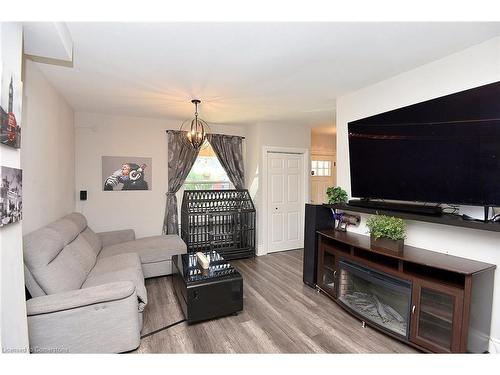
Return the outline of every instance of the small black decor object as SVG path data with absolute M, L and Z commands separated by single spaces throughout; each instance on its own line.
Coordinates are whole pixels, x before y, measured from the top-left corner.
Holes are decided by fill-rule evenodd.
M 181 236 L 188 248 L 188 253 L 215 251 L 227 260 L 254 257 L 255 252 L 256 215 L 254 205 L 247 189 L 240 190 L 185 190 L 183 196 L 181 212 Z
M 81 192 L 80 190 L 80 200 L 82 201 L 86 201 L 87 199 L 87 192 L 86 190 L 82 190 Z

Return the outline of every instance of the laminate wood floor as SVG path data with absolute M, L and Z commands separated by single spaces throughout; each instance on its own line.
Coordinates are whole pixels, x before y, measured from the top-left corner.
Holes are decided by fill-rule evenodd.
M 184 322 L 141 340 L 141 346 L 134 352 L 141 353 L 416 353 L 416 350 L 369 327 L 363 328 L 359 320 L 351 316 L 327 297 L 304 284 L 302 280 L 302 250 L 292 250 L 259 257 L 231 262 L 242 274 L 244 282 L 244 309 L 239 315 L 226 317 L 191 325 Z M 148 304 L 144 312 L 144 326 L 142 334 L 146 334 L 160 328 L 183 319 L 182 311 L 178 305 L 172 286 L 171 276 L 145 280 L 148 296 Z

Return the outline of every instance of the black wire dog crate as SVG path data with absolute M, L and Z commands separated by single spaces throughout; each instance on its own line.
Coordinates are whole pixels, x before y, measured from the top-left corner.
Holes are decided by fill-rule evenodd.
M 181 235 L 188 248 L 188 252 L 208 251 L 215 250 L 227 260 L 251 257 L 255 256 L 256 220 L 255 208 L 248 191 L 249 190 L 184 190 L 181 212 Z

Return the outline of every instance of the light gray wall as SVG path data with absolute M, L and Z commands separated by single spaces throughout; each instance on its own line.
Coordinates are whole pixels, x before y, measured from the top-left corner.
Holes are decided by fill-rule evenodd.
M 88 200 L 84 202 L 77 201 L 76 206 L 87 218 L 91 227 L 97 231 L 104 231 L 131 228 L 135 230 L 138 237 L 160 234 L 162 229 L 167 181 L 167 140 L 165 130 L 170 129 L 178 129 L 180 125 L 178 121 L 147 118 L 107 115 L 83 112 L 76 112 L 75 119 L 76 156 L 75 160 L 76 182 L 76 194 L 80 190 L 88 190 Z M 310 148 L 310 128 L 278 123 L 261 123 L 241 126 L 218 125 L 210 124 L 212 132 L 245 136 L 244 148 L 245 156 L 246 184 L 252 195 L 257 211 L 258 243 L 263 244 L 260 235 L 265 219 L 260 216 L 261 209 L 259 172 L 262 168 L 262 146 Z M 101 159 L 103 155 L 151 157 L 154 171 L 151 191 L 128 191 L 102 192 Z
M 350 182 L 347 123 L 351 121 L 441 96 L 500 80 L 500 37 L 499 37 L 449 56 L 342 97 L 337 100 L 337 183 L 350 193 Z M 459 228 L 412 221 L 408 221 L 408 234 L 406 242 L 411 245 L 495 264 L 500 267 L 500 234 L 491 232 Z M 500 352 L 500 275 L 497 267 L 495 282 L 490 352 Z M 362 222 L 359 228 L 352 228 L 351 230 L 367 235 L 366 215 L 362 215 Z
M 179 129 L 180 121 L 133 117 L 124 117 L 81 112 L 76 112 L 75 119 L 76 156 L 75 160 L 76 180 L 76 191 L 88 190 L 88 200 L 84 202 L 77 201 L 76 208 L 87 217 L 90 226 L 97 232 L 130 228 L 135 229 L 137 237 L 161 234 L 165 205 L 165 194 L 167 187 L 167 129 Z M 152 157 L 152 161 L 154 172 L 150 191 L 102 191 L 101 156 L 125 156 Z M 209 124 L 212 132 L 245 136 L 244 127 Z
M 23 222 L 6 225 L 0 229 L 0 287 L 1 293 L 0 306 L 1 310 L 0 343 L 3 351 L 28 351 L 28 341 L 24 285 L 22 242 L 22 230 Z M 2 22 L 0 26 L 0 61 L 18 71 L 13 72 L 21 77 L 22 51 L 22 24 Z M 0 145 L 0 152 L 1 165 L 20 169 L 21 152 L 23 151 Z M 24 137 L 24 127 L 22 133 Z
M 74 124 L 74 111 L 61 96 L 49 83 L 38 67 L 37 63 L 26 60 L 24 89 L 25 93 L 23 105 L 25 115 L 22 130 L 22 150 L 21 165 L 24 171 L 23 200 L 24 213 L 23 222 L 23 233 L 29 233 L 73 211 L 75 207 L 75 195 L 74 191 L 75 177 L 74 163 L 75 157 Z

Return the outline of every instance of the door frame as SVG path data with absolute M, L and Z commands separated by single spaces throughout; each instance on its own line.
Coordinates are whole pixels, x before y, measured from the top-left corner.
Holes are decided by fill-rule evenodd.
M 324 157 L 330 159 L 332 163 L 331 168 L 331 176 L 333 180 L 333 185 L 331 186 L 336 186 L 337 184 L 337 178 L 336 153 L 334 152 L 319 152 L 311 151 L 310 156 L 310 160 L 309 169 L 311 172 L 312 162 L 315 157 Z M 310 191 L 312 194 L 313 184 L 313 178 L 316 177 L 322 177 L 320 176 L 314 176 L 310 175 Z M 309 197 L 311 205 L 312 204 L 320 204 L 320 202 L 316 202 L 311 199 L 311 197 Z
M 270 210 L 268 210 L 268 190 L 269 186 L 268 181 L 268 153 L 273 152 L 279 153 L 298 154 L 302 156 L 303 174 L 303 195 L 301 204 L 305 208 L 305 203 L 309 203 L 310 177 L 309 168 L 308 168 L 310 161 L 310 151 L 306 148 L 283 147 L 267 146 L 262 146 L 262 185 L 262 196 L 260 200 L 262 219 L 260 225 L 262 233 L 263 242 L 261 247 L 258 246 L 257 253 L 258 256 L 267 254 L 269 247 L 269 232 L 268 227 Z M 305 210 L 301 210 L 302 223 L 304 224 L 304 216 Z M 301 238 L 303 241 L 303 231 L 301 231 Z

